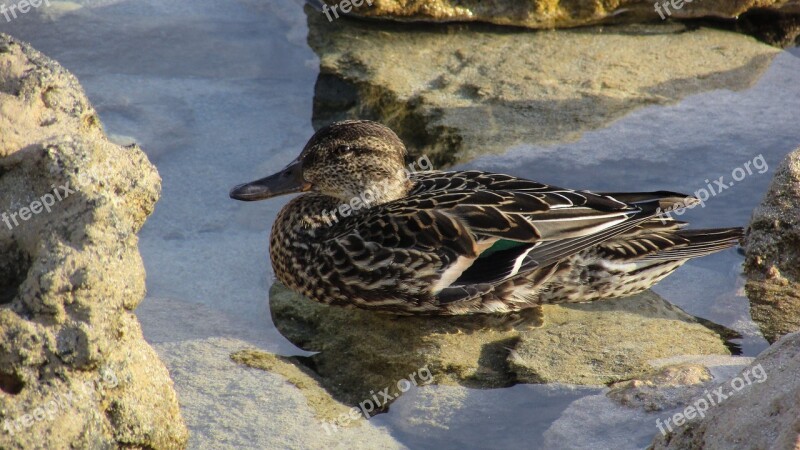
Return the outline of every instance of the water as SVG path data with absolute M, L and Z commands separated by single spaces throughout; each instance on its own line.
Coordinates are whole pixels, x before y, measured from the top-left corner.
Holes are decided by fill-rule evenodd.
M 299 2 L 183 0 L 164 4 L 154 1 L 92 1 L 59 4 L 44 14 L 30 13 L 7 24 L 0 18 L 0 29 L 30 43 L 74 73 L 80 80 L 110 135 L 139 142 L 163 177 L 163 196 L 141 233 L 140 247 L 147 270 L 148 296 L 137 311 L 147 339 L 165 353 L 169 344 L 220 336 L 234 338 L 279 355 L 306 355 L 277 332 L 269 315 L 268 290 L 274 278 L 267 256 L 267 231 L 286 198 L 244 205 L 228 198 L 229 187 L 273 172 L 294 158 L 312 133 L 311 112 L 319 60 L 305 43 L 306 19 Z M 765 191 L 776 165 L 800 140 L 797 123 L 800 52 L 793 50 L 781 53 L 754 87 L 739 92 L 715 91 L 690 96 L 676 105 L 646 107 L 576 141 L 548 147 L 525 146 L 469 162 L 462 166 L 505 172 L 564 186 L 602 191 L 667 190 L 694 192 L 721 176 L 731 182 L 732 171 L 762 154 L 769 171 L 749 175 L 682 217 L 701 227 L 744 225 Z M 565 444 L 563 426 L 588 411 L 594 414 L 573 440 L 601 447 L 624 446 L 631 448 L 644 447 L 656 431 L 650 418 L 600 402 L 599 389 L 562 386 L 516 386 L 506 389 L 465 391 L 466 400 L 451 412 L 447 427 L 410 427 L 408 418 L 421 407 L 412 401 L 432 386 L 399 399 L 390 412 L 372 419 L 371 424 L 387 427 L 396 440 L 414 448 L 531 447 Z M 747 299 L 739 294 L 741 254 L 731 250 L 689 263 L 658 286 L 656 292 L 688 312 L 741 331 L 744 355 L 754 355 L 767 346 L 749 316 Z M 201 422 L 185 414 L 193 434 L 192 447 L 215 447 L 202 434 L 217 418 L 207 414 Z M 178 384 L 182 407 L 187 411 L 197 407 Z M 243 439 L 236 444 L 259 447 L 269 444 Z M 223 408 L 233 399 L 216 397 Z

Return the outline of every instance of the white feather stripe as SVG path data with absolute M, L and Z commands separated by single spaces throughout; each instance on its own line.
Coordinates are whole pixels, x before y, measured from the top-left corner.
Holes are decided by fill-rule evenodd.
M 431 288 L 431 294 L 436 295 L 445 288 L 450 286 L 464 271 L 472 265 L 476 258 L 470 258 L 463 256 L 459 256 L 455 263 L 449 266 L 442 274 L 439 280 Z

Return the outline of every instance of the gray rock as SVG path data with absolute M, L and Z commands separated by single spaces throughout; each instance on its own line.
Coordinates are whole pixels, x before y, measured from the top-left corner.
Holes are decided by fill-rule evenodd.
M 169 373 L 143 338 L 133 311 L 145 295 L 144 270 L 137 246 L 137 234 L 160 194 L 160 177 L 139 148 L 115 146 L 106 139 L 96 115 L 75 78 L 49 58 L 6 35 L 0 34 L 0 161 L 0 391 L 0 448 L 102 448 L 119 447 L 167 449 L 184 447 L 188 438 Z
M 652 441 L 654 434 L 658 432 L 658 424 L 675 413 L 683 410 L 695 395 L 703 393 L 710 385 L 729 380 L 738 373 L 753 360 L 747 357 L 711 355 L 707 356 L 679 356 L 650 362 L 659 367 L 657 371 L 639 378 L 615 384 L 601 393 L 580 398 L 571 403 L 543 435 L 542 448 L 584 449 L 589 448 L 610 448 L 622 450 L 636 450 L 644 448 Z M 706 380 L 709 373 L 714 377 L 712 381 Z
M 273 364 L 281 358 L 260 351 L 264 357 L 250 359 L 259 369 L 245 367 L 231 360 L 230 355 L 235 352 L 241 355 L 243 350 L 252 357 L 255 353 L 248 342 L 224 338 L 208 338 L 161 344 L 155 346 L 172 373 L 180 396 L 183 413 L 193 432 L 190 438 L 190 448 L 219 450 L 248 448 L 313 449 L 401 449 L 406 448 L 394 439 L 386 429 L 363 419 L 355 419 L 335 428 L 331 426 L 329 414 L 349 413 L 350 407 L 338 403 L 319 387 L 314 379 L 278 361 L 278 368 L 257 363 L 271 360 Z
M 715 89 L 741 90 L 753 85 L 779 50 L 743 35 L 704 28 L 690 29 L 680 24 L 640 25 L 563 31 L 533 32 L 522 30 L 504 31 L 475 27 L 454 26 L 455 30 L 416 29 L 355 21 L 329 23 L 320 12 L 309 10 L 309 44 L 320 57 L 320 72 L 316 87 L 313 122 L 316 129 L 334 120 L 365 118 L 380 121 L 395 130 L 415 155 L 427 154 L 438 168 L 485 154 L 497 154 L 519 144 L 548 144 L 579 139 L 584 132 L 600 128 L 640 107 L 677 102 L 691 95 Z
M 746 254 L 745 269 L 748 279 L 746 291 L 751 301 L 751 316 L 759 325 L 765 337 L 772 342 L 788 332 L 800 330 L 800 148 L 789 155 L 776 170 L 773 180 L 763 202 L 754 212 L 745 240 Z
M 664 435 L 657 435 L 651 446 L 655 449 L 766 449 L 791 449 L 800 447 L 800 346 L 800 333 L 795 333 L 783 337 L 760 355 L 734 379 L 719 386 L 728 397 L 709 407 L 702 417 L 696 417 Z M 752 382 L 744 382 L 747 377 Z

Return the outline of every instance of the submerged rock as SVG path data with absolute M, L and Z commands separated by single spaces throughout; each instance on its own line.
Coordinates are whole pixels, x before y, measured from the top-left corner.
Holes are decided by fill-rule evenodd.
M 521 383 L 561 382 L 591 385 L 600 385 L 639 376 L 654 370 L 649 360 L 687 354 L 730 354 L 720 335 L 700 323 L 694 318 L 650 292 L 627 298 L 566 306 L 550 305 L 509 316 L 401 317 L 378 314 L 373 312 L 322 305 L 292 292 L 276 282 L 270 292 L 270 305 L 274 322 L 279 331 L 293 343 L 305 350 L 320 352 L 302 361 L 318 375 L 321 383 L 334 397 L 348 405 L 356 405 L 388 387 L 390 399 L 379 403 L 377 410 L 381 410 L 401 395 L 408 382 L 416 384 L 458 385 L 479 388 L 499 388 Z
M 745 272 L 748 278 L 746 291 L 751 303 L 751 315 L 768 341 L 773 342 L 783 335 L 800 329 L 800 148 L 789 155 L 776 170 L 774 177 L 763 202 L 754 212 L 745 240 L 746 255 Z
M 140 149 L 119 147 L 106 140 L 96 115 L 75 78 L 55 62 L 8 36 L 0 34 L 0 239 L 0 448 L 184 448 L 188 438 L 168 372 L 144 338 L 133 311 L 145 295 L 144 268 L 138 251 L 136 235 L 159 197 L 161 178 Z
M 780 50 L 740 34 L 704 28 L 689 28 L 678 23 L 538 32 L 505 29 L 484 25 L 452 25 L 440 27 L 415 27 L 352 21 L 329 22 L 318 11 L 308 10 L 309 44 L 320 58 L 320 71 L 315 90 L 313 122 L 316 129 L 338 119 L 362 118 L 380 121 L 395 130 L 415 155 L 427 154 L 438 168 L 485 154 L 498 154 L 516 145 L 552 143 L 578 139 L 584 132 L 600 128 L 640 107 L 674 103 L 691 95 L 715 89 L 741 90 L 751 86 Z
M 673 431 L 657 435 L 650 448 L 657 449 L 724 449 L 737 448 L 760 449 L 796 449 L 800 444 L 800 368 L 800 332 L 784 337 L 761 354 L 737 376 L 713 389 L 722 389 L 721 393 L 726 396 L 721 400 L 714 394 L 711 398 L 717 400 L 704 412 L 702 417 L 695 413 L 694 418 L 679 426 L 672 425 Z M 705 393 L 696 400 L 709 397 Z
M 346 14 L 350 4 L 357 5 L 352 14 L 375 18 L 442 22 L 453 21 L 474 21 L 533 28 L 571 27 L 601 23 L 646 22 L 669 18 L 683 19 L 708 17 L 721 18 L 735 18 L 752 9 L 768 9 L 790 13 L 800 13 L 800 2 L 793 0 L 706 0 L 693 2 L 689 0 L 675 2 L 647 0 L 603 0 L 588 2 L 584 0 L 508 0 L 504 1 L 458 0 L 409 1 L 404 0 L 356 0 L 345 5 Z M 330 6 L 340 8 L 344 2 L 340 0 L 322 0 Z M 335 14 L 326 9 L 331 18 L 337 17 L 342 9 L 337 9 Z M 654 5 L 660 2 L 659 9 Z

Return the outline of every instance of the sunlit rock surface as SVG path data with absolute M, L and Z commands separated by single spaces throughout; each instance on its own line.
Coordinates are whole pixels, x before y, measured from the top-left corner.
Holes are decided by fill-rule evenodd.
M 723 0 L 683 1 L 665 5 L 660 8 L 661 13 L 655 8 L 653 0 L 602 0 L 589 2 L 585 0 L 492 0 L 488 1 L 474 0 L 369 0 L 356 0 L 353 14 L 369 17 L 403 20 L 414 20 L 444 22 L 449 21 L 476 21 L 533 28 L 571 27 L 606 22 L 633 22 L 650 21 L 668 18 L 697 18 L 701 17 L 734 18 L 754 8 L 765 8 L 786 12 L 800 12 L 800 3 L 795 0 Z M 324 0 L 328 5 L 340 7 L 341 1 Z M 337 16 L 327 9 L 332 18 Z M 682 5 L 677 8 L 670 5 Z
M 188 437 L 168 371 L 145 340 L 133 311 L 145 295 L 145 275 L 136 236 L 159 196 L 161 179 L 142 151 L 136 147 L 123 148 L 106 140 L 96 115 L 75 78 L 55 62 L 8 36 L 0 33 L 0 427 L 0 448 L 184 448 Z
M 746 290 L 751 302 L 751 314 L 768 340 L 773 342 L 786 333 L 800 330 L 800 148 L 789 155 L 776 170 L 774 177 L 761 205 L 755 210 L 747 232 L 745 269 L 748 279 Z
M 408 144 L 412 153 L 428 155 L 439 167 L 485 154 L 498 154 L 518 144 L 547 144 L 576 140 L 586 131 L 602 128 L 639 107 L 674 103 L 694 94 L 719 89 L 744 90 L 755 82 L 780 50 L 744 35 L 705 28 L 688 28 L 682 24 L 628 26 L 553 32 L 461 25 L 417 27 L 350 21 L 329 21 L 317 11 L 307 8 L 309 27 L 308 43 L 320 57 L 320 71 L 315 90 L 313 123 L 318 128 L 334 120 L 349 118 L 370 118 L 390 126 Z
M 664 435 L 658 434 L 652 444 L 653 449 L 725 449 L 736 448 L 759 449 L 795 449 L 800 447 L 800 334 L 794 333 L 781 339 L 760 355 L 734 379 L 745 380 L 743 373 L 750 373 L 750 383 L 742 382 L 734 384 L 733 380 L 722 384 L 726 398 L 709 408 L 702 418 L 698 416 Z
M 728 338 L 736 337 L 734 333 L 720 326 L 699 320 L 650 291 L 635 296 L 582 304 L 561 306 L 549 306 L 545 308 L 545 326 L 525 334 L 509 359 L 509 366 L 516 374 L 518 380 L 528 382 L 557 382 L 577 384 L 606 384 L 643 375 L 653 370 L 650 360 L 682 355 L 699 355 L 730 354 L 722 335 Z

